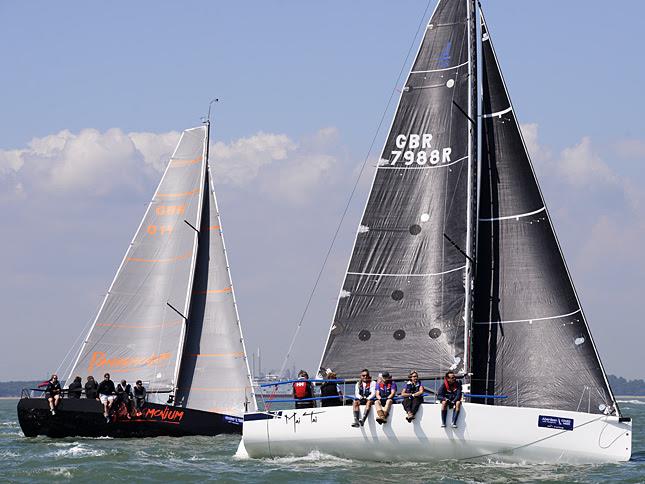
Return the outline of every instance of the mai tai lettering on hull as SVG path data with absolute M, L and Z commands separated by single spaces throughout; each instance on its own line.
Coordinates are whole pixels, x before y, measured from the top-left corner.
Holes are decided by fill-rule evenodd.
M 153 354 L 147 357 L 127 357 L 123 358 L 119 357 L 109 357 L 103 352 L 98 351 L 93 353 L 88 366 L 88 372 L 91 373 L 94 368 L 127 369 L 158 365 L 160 363 L 171 358 L 171 353 L 164 353 L 157 355 Z
M 422 166 L 427 164 L 434 165 L 441 163 L 448 163 L 451 161 L 450 156 L 453 148 L 445 147 L 441 149 L 434 148 L 432 143 L 433 135 L 429 133 L 413 134 L 408 135 L 400 134 L 396 136 L 395 143 L 398 150 L 394 150 L 390 153 L 393 157 L 390 166 L 396 165 L 402 159 L 407 167 L 415 163 Z
M 183 419 L 184 411 L 171 408 L 166 406 L 162 409 L 152 408 L 147 408 L 143 416 L 144 419 L 155 420 L 160 420 L 166 422 L 179 422 Z

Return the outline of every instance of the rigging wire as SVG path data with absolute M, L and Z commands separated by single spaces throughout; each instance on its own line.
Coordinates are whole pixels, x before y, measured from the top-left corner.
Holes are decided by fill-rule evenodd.
M 298 323 L 279 373 L 283 375 L 303 323 L 333 248 L 352 201 L 377 138 L 380 132 L 385 118 L 388 112 L 394 96 L 409 59 L 414 47 L 417 43 L 417 38 L 422 27 L 428 11 L 434 0 L 428 0 L 415 34 L 413 37 L 397 78 L 379 122 L 366 155 L 363 161 L 334 234 L 310 293 L 306 304 Z

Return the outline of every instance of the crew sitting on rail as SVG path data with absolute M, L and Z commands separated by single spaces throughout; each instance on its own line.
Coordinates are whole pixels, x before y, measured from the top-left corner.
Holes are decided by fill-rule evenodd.
M 137 380 L 135 386 L 133 390 L 134 401 L 135 405 L 135 409 L 137 416 L 139 416 L 143 407 L 145 403 L 146 397 L 146 390 L 143 386 L 141 380 Z
M 462 392 L 462 383 L 456 379 L 456 374 L 452 371 L 448 371 L 445 376 L 444 381 L 437 393 L 437 396 L 440 401 L 442 406 L 441 411 L 441 416 L 442 422 L 441 427 L 446 427 L 447 410 L 454 407 L 452 418 L 452 427 L 457 429 L 457 422 L 461 406 Z
M 132 417 L 129 415 L 133 412 L 133 397 L 131 385 L 127 383 L 124 378 L 119 384 L 116 389 L 117 397 L 117 410 L 119 415 L 128 419 Z
M 98 399 L 98 385 L 93 376 L 88 376 L 84 387 L 85 389 L 85 394 L 87 399 Z
M 80 399 L 82 392 L 82 380 L 80 376 L 76 376 L 73 382 L 69 384 L 68 391 L 68 397 L 72 399 Z
M 406 419 L 409 423 L 413 421 L 419 408 L 423 402 L 423 394 L 425 390 L 418 378 L 418 374 L 416 371 L 412 371 L 408 375 L 409 379 L 401 393 L 403 407 L 407 414 Z
M 104 376 L 104 380 L 98 385 L 98 390 L 99 398 L 104 407 L 104 417 L 106 418 L 106 422 L 110 423 L 110 418 L 109 413 L 113 403 L 116 398 L 116 391 L 115 386 L 113 382 L 110 378 L 110 374 L 106 373 Z
M 372 405 L 374 399 L 376 395 L 376 382 L 373 382 L 368 369 L 362 369 L 360 377 L 360 381 L 356 383 L 355 390 L 355 399 L 353 403 L 353 407 L 354 421 L 351 426 L 356 427 L 363 426 L 366 420 Z M 360 405 L 365 405 L 364 414 L 362 420 L 360 417 Z
M 293 397 L 295 400 L 310 399 L 314 397 L 313 387 L 309 379 L 308 373 L 301 369 L 298 374 L 298 379 L 303 381 L 297 381 L 293 383 Z M 303 401 L 295 401 L 295 409 L 310 408 L 315 408 L 315 400 L 305 400 Z
M 61 392 L 62 390 L 56 374 L 53 374 L 47 384 L 44 394 L 45 398 L 48 400 L 51 414 L 54 415 L 56 414 L 56 409 L 60 401 L 61 397 Z
M 343 404 L 342 393 L 339 389 L 337 382 L 331 381 L 326 381 L 320 385 L 320 391 L 321 397 L 328 397 L 321 400 L 321 407 L 340 406 Z M 336 380 L 338 375 L 330 369 L 327 369 L 325 377 L 326 380 Z M 331 398 L 336 397 L 338 398 Z
M 382 424 L 386 423 L 388 418 L 390 409 L 393 403 L 397 391 L 397 387 L 396 383 L 392 381 L 392 378 L 389 372 L 385 371 L 382 374 L 382 381 L 379 381 L 376 385 L 376 398 L 375 402 L 377 414 L 378 415 L 376 419 L 377 423 Z

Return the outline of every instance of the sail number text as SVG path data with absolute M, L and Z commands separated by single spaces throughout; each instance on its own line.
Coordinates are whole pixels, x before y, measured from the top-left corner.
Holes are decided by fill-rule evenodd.
M 395 144 L 398 149 L 391 152 L 392 157 L 391 166 L 395 165 L 402 161 L 406 167 L 415 163 L 422 166 L 428 164 L 435 165 L 439 163 L 447 163 L 451 161 L 450 157 L 452 149 L 449 146 L 441 149 L 433 149 L 432 141 L 433 135 L 429 133 L 422 134 L 398 135 L 395 140 Z

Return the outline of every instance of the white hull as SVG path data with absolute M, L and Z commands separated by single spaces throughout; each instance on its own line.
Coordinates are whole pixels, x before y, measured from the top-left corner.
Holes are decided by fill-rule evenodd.
M 377 461 L 432 461 L 444 459 L 489 459 L 514 462 L 583 463 L 614 462 L 628 461 L 631 455 L 632 427 L 631 421 L 621 422 L 615 417 L 584 413 L 528 408 L 494 406 L 465 403 L 460 414 L 457 428 L 440 428 L 440 404 L 423 404 L 414 422 L 407 423 L 402 405 L 394 405 L 387 423 L 381 426 L 375 420 L 375 408 L 362 428 L 351 428 L 353 417 L 351 406 L 250 413 L 245 415 L 242 444 L 251 458 L 294 456 L 303 456 L 315 451 L 346 458 Z M 537 426 L 540 415 L 573 420 L 573 430 L 548 428 Z M 452 416 L 449 410 L 448 425 Z

